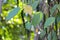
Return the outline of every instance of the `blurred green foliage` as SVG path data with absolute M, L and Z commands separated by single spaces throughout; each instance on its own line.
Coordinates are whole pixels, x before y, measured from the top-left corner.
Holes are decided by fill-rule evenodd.
M 41 21 L 43 20 L 43 12 L 40 11 L 39 12 L 34 11 L 36 10 L 36 8 L 40 0 L 32 0 L 30 1 L 31 0 L 27 1 L 27 0 L 24 1 L 24 0 L 21 1 L 21 0 L 18 0 L 18 3 L 17 3 L 17 0 L 3 0 L 3 4 L 2 4 L 2 12 L 1 15 L 0 15 L 1 17 L 0 18 L 2 19 L 0 20 L 0 35 L 2 37 L 3 40 L 28 40 L 28 37 L 27 36 L 29 35 L 26 33 L 28 29 L 29 31 L 31 31 L 30 33 L 30 40 L 34 40 L 34 37 L 35 37 L 35 33 L 34 33 L 34 30 L 32 31 L 32 26 L 33 26 L 33 29 L 35 29 L 37 25 L 39 25 Z M 50 27 L 55 21 L 56 16 L 53 17 L 53 16 L 50 17 L 50 18 L 47 19 L 46 18 L 45 25 L 44 25 L 44 28 L 47 28 Z M 50 10 L 51 15 L 53 15 L 54 12 L 55 12 L 56 8 L 60 11 L 60 4 L 58 4 L 52 7 Z M 57 40 L 57 38 L 56 38 L 56 32 L 55 32 L 56 31 L 56 28 L 54 24 L 54 30 L 52 31 L 52 37 L 53 37 L 53 40 Z M 45 34 L 47 33 L 45 32 L 46 30 L 41 30 L 41 34 L 40 35 L 41 38 L 43 38 Z M 24 21 L 25 20 L 25 28 L 24 28 L 22 17 L 21 15 L 22 13 L 21 13 L 22 11 L 23 10 Z M 59 20 L 58 22 L 58 25 L 60 29 L 60 16 L 59 16 L 60 14 L 59 13 L 57 15 L 58 17 L 57 20 Z M 48 33 L 48 40 L 50 40 L 51 39 L 51 34 L 50 33 Z M 27 30 L 24 29 L 27 29 Z M 24 9 L 24 10 L 23 9 Z M 54 30 L 55 30 L 55 31 Z

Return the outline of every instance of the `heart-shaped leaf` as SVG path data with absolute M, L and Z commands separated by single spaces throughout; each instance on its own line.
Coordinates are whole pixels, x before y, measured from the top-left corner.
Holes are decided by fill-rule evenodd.
M 12 18 L 17 14 L 20 9 L 18 6 L 17 8 L 15 8 L 10 12 L 9 13 L 6 18 L 6 20 L 10 20 Z
M 51 24 L 55 22 L 55 17 L 51 17 L 47 19 L 44 25 L 44 28 L 46 28 L 50 26 Z

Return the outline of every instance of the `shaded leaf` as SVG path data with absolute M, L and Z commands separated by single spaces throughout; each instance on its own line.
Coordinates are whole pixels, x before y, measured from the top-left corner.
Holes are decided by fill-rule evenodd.
M 58 17 L 57 18 L 57 22 L 59 22 L 60 20 L 60 16 Z
M 33 10 L 35 10 L 39 2 L 40 1 L 35 1 L 32 5 Z
M 47 19 L 44 25 L 44 29 L 45 28 L 49 27 L 53 22 L 54 24 L 55 18 L 56 17 L 51 17 Z
M 26 25 L 26 29 L 30 30 L 32 26 L 30 22 L 27 22 Z
M 53 30 L 52 33 L 52 40 L 57 40 L 56 32 Z
M 45 36 L 46 32 L 45 31 L 41 31 L 40 36 L 42 38 Z
M 57 7 L 59 10 L 60 12 L 60 4 L 58 4 Z
M 51 40 L 51 33 L 49 33 L 48 36 L 48 40 Z
M 20 9 L 18 6 L 17 8 L 15 8 L 10 12 L 9 13 L 6 18 L 6 20 L 10 20 L 12 18 L 17 14 Z
M 57 16 L 60 16 L 60 12 L 59 13 L 58 11 Z
M 34 2 L 32 0 L 28 0 L 28 4 L 32 5 L 31 4 Z
M 57 22 L 59 22 L 60 20 L 60 11 L 57 15 Z
M 53 15 L 53 14 L 57 8 L 57 4 L 53 6 L 50 10 L 51 15 Z
M 42 12 L 38 12 L 36 13 L 35 13 L 32 19 L 32 23 L 35 27 L 39 24 L 43 17 L 43 13 Z

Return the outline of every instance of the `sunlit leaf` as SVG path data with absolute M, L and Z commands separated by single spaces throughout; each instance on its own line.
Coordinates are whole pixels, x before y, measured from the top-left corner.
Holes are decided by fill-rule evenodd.
M 32 32 L 30 38 L 31 40 L 35 40 L 32 38 L 36 37 L 34 35 L 34 32 Z
M 11 28 L 15 28 L 14 27 L 11 23 L 10 26 Z
M 5 40 L 12 40 L 10 39 L 12 38 L 9 37 L 5 38 Z
M 32 11 L 33 11 L 31 6 L 29 5 L 24 5 L 23 9 L 24 7 L 24 12 L 30 14 L 28 15 L 32 15 Z
M 19 7 L 22 8 L 23 7 L 23 3 L 19 0 L 20 2 L 19 3 Z
M 19 19 L 14 19 L 14 22 L 18 24 L 22 24 L 23 23 L 21 18 Z
M 15 8 L 10 12 L 9 13 L 7 17 L 6 16 L 6 20 L 10 20 L 12 18 L 17 14 L 20 9 L 18 6 L 17 8 Z
M 56 17 L 52 17 L 48 18 L 45 22 L 44 27 L 45 28 L 49 27 L 53 22 L 54 24 L 55 18 Z
M 3 16 L 7 16 L 7 11 L 3 11 L 2 14 L 3 12 Z
M 0 28 L 0 35 L 4 34 L 3 33 L 3 30 Z

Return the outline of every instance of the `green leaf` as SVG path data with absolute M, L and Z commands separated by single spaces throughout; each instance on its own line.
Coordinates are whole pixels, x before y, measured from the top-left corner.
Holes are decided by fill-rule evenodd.
M 26 29 L 30 30 L 32 26 L 30 22 L 27 22 L 26 25 Z
M 57 7 L 60 12 L 60 4 L 58 4 Z
M 40 12 L 40 22 L 43 18 L 43 14 L 44 13 Z
M 53 6 L 50 10 L 51 15 L 53 15 L 53 14 L 57 8 L 57 4 Z
M 57 18 L 57 22 L 59 22 L 60 20 L 60 16 L 58 17 Z
M 35 10 L 39 2 L 40 1 L 35 1 L 32 5 L 33 10 Z
M 60 16 L 60 12 L 58 12 L 57 15 L 57 17 Z
M 32 2 L 33 4 L 32 0 L 28 0 L 28 2 L 31 6 Z
M 49 27 L 53 22 L 54 24 L 55 18 L 56 17 L 51 17 L 47 19 L 44 25 L 44 29 L 45 28 Z
M 51 33 L 49 33 L 48 36 L 48 40 L 51 40 Z
M 38 12 L 36 13 L 35 13 L 32 19 L 32 23 L 35 27 L 39 24 L 43 17 L 43 13 L 42 12 Z
M 0 29 L 0 35 L 4 34 L 3 33 L 3 29 L 1 27 Z
M 59 22 L 60 20 L 60 11 L 57 15 L 57 22 Z
M 6 20 L 10 20 L 12 18 L 17 14 L 20 9 L 18 6 L 17 8 L 15 8 L 10 12 L 9 13 L 6 18 Z
M 57 40 L 57 37 L 55 35 L 52 40 Z
M 56 32 L 53 30 L 52 31 L 52 40 L 57 40 Z
M 43 38 L 45 36 L 46 32 L 42 30 L 40 34 L 40 37 Z

